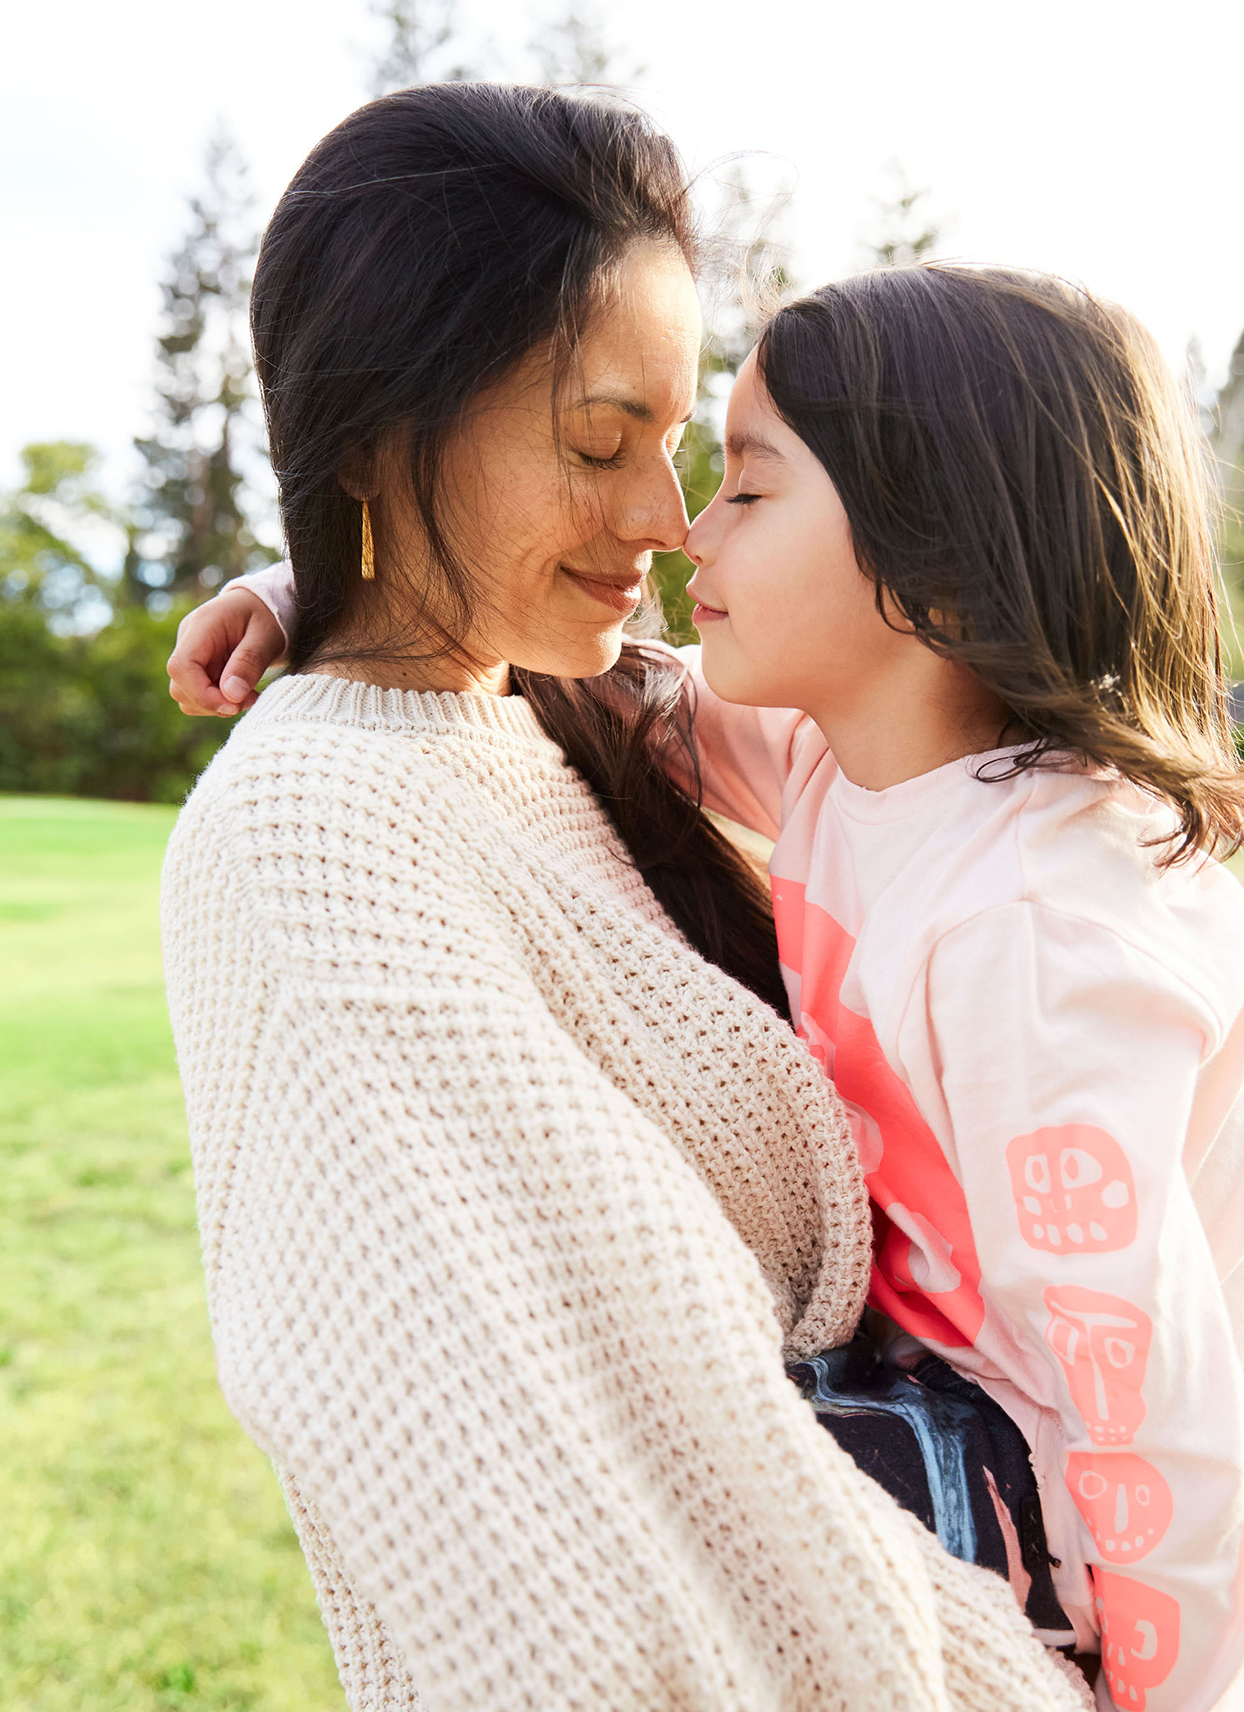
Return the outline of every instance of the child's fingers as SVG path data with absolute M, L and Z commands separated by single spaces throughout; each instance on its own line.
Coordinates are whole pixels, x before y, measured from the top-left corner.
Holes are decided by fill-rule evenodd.
M 207 602 L 186 616 L 179 627 L 176 646 L 168 662 L 170 693 L 185 714 L 230 717 L 254 704 L 256 686 L 264 671 L 284 653 L 285 643 L 279 624 L 264 603 L 248 591 L 235 590 Z
M 175 651 L 169 660 L 167 668 L 170 679 L 169 692 L 183 713 L 192 716 L 209 716 L 230 717 L 238 711 L 238 707 L 221 693 L 200 663 Z
M 252 625 L 239 645 L 234 648 L 221 673 L 220 690 L 233 703 L 241 707 L 253 705 L 256 687 L 264 672 L 276 656 L 270 646 L 266 646 L 264 639 L 255 637 L 254 632 L 258 626 Z

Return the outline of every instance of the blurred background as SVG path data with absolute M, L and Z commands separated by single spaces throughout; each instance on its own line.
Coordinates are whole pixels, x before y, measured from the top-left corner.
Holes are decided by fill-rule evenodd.
M 687 154 L 712 242 L 704 286 L 708 327 L 699 410 L 682 457 L 691 511 L 716 487 L 724 396 L 752 337 L 757 289 L 809 287 L 852 269 L 934 256 L 1048 267 L 1121 301 L 1147 321 L 1186 387 L 1221 485 L 1225 612 L 1244 609 L 1244 161 L 1238 120 L 1244 74 L 1244 7 L 1208 0 L 1148 11 L 1108 0 L 1051 0 L 1039 9 L 945 0 L 941 4 L 644 0 L 596 11 L 591 0 L 218 0 L 209 8 L 146 0 L 10 8 L 0 26 L 0 315 L 5 351 L 0 410 L 0 1435 L 0 1704 L 9 1712 L 336 1712 L 344 1705 L 302 1561 L 269 1467 L 231 1421 L 215 1389 L 179 1091 L 161 990 L 156 915 L 159 863 L 176 807 L 229 727 L 184 719 L 168 698 L 164 668 L 179 616 L 229 578 L 280 557 L 280 532 L 246 341 L 246 301 L 259 233 L 283 186 L 317 138 L 369 95 L 427 80 L 468 76 L 616 86 L 650 109 Z M 655 572 L 671 635 L 690 639 L 685 560 L 674 553 Z M 1235 677 L 1244 666 L 1230 621 L 1226 640 Z

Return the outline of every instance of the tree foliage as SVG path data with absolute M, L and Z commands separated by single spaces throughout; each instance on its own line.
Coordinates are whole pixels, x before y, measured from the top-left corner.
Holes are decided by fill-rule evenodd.
M 107 612 L 107 581 L 101 578 L 84 544 L 87 536 L 124 531 L 125 518 L 104 495 L 95 480 L 98 456 L 91 446 L 73 441 L 28 444 L 20 454 L 25 478 L 15 491 L 0 498 L 0 595 L 6 603 L 21 603 L 37 611 L 57 629 L 73 628 L 88 607 L 98 623 Z
M 165 666 L 186 601 L 157 614 L 140 602 L 117 599 L 118 580 L 100 574 L 83 537 L 101 530 L 112 535 L 114 549 L 124 541 L 130 519 L 103 496 L 95 481 L 96 453 L 87 444 L 35 443 L 23 449 L 24 482 L 0 500 L 0 791 L 46 792 L 169 802 L 180 800 L 229 730 L 224 724 L 186 720 L 169 696 Z
M 208 144 L 204 190 L 189 200 L 190 222 L 161 283 L 164 328 L 157 341 L 157 382 L 153 433 L 135 442 L 145 468 L 135 509 L 132 545 L 125 562 L 122 587 L 127 598 L 149 605 L 153 589 L 162 592 L 156 604 L 205 591 L 276 556 L 257 540 L 245 500 L 247 462 L 257 465 L 263 455 L 252 382 L 246 328 L 251 265 L 257 248 L 245 165 L 230 139 L 219 133 Z
M 375 0 L 371 10 L 385 28 L 386 40 L 373 65 L 369 86 L 373 98 L 433 81 L 454 82 L 469 81 L 479 74 L 464 49 L 456 0 Z
M 634 62 L 624 62 L 618 48 L 608 39 L 601 13 L 589 5 L 572 3 L 563 14 L 545 23 L 530 45 L 540 70 L 541 81 L 548 86 L 630 86 L 642 76 L 644 67 Z
M 1225 572 L 1237 588 L 1244 579 L 1244 336 L 1242 332 L 1233 353 L 1225 382 L 1218 391 L 1207 427 L 1218 467 L 1222 493 L 1222 553 Z
M 57 635 L 34 603 L 22 599 L 0 602 L 0 791 L 72 794 L 140 801 L 180 802 L 228 732 L 226 723 L 186 719 L 169 696 L 164 663 L 173 646 L 180 607 L 158 616 L 135 604 L 122 605 L 110 621 L 92 635 Z
M 889 186 L 874 201 L 873 213 L 864 242 L 865 260 L 872 267 L 894 267 L 911 266 L 936 255 L 943 235 L 943 223 L 930 212 L 930 188 L 913 186 L 900 162 L 890 162 L 888 169 Z

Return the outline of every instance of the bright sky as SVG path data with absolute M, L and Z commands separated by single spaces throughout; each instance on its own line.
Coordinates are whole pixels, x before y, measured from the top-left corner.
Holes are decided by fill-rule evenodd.
M 1244 155 L 1238 125 L 1244 91 L 1244 5 L 1237 0 L 1045 0 L 1039 7 L 996 0 L 805 0 L 754 1 L 610 0 L 608 29 L 623 61 L 647 67 L 635 89 L 698 167 L 737 149 L 762 153 L 756 174 L 795 182 L 789 221 L 799 275 L 810 285 L 855 266 L 871 203 L 896 157 L 951 223 L 945 253 L 1056 269 L 1126 303 L 1151 325 L 1174 363 L 1195 333 L 1217 379 L 1244 324 Z M 365 0 L 214 0 L 209 8 L 149 0 L 59 0 L 55 6 L 9 6 L 0 32 L 0 222 L 6 253 L 0 273 L 0 313 L 6 336 L 0 424 L 0 483 L 13 480 L 18 446 L 39 438 L 91 439 L 106 452 L 109 483 L 119 491 L 133 468 L 130 439 L 146 427 L 162 258 L 182 229 L 182 197 L 197 186 L 205 138 L 220 117 L 250 158 L 260 213 L 267 211 L 315 139 L 365 97 L 369 57 L 378 37 Z M 460 0 L 467 32 L 518 62 L 541 17 L 558 14 L 557 0 L 534 0 L 530 21 L 517 0 Z

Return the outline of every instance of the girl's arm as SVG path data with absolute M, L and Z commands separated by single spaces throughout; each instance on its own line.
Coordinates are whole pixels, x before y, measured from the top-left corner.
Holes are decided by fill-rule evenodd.
M 1157 1712 L 1208 1712 L 1244 1663 L 1239 1581 L 1244 1529 L 1244 1386 L 1223 1294 L 1180 1159 L 1205 1061 L 1223 1048 L 1227 1028 L 1206 1003 L 1145 953 L 1093 924 L 1021 902 L 985 912 L 939 942 L 901 1034 L 899 1056 L 962 1185 L 987 1309 L 978 1348 L 991 1348 L 1004 1378 L 1011 1358 L 1020 1391 L 1042 1404 L 1034 1451 L 1053 1554 L 1092 1566 L 1091 1600 L 1104 1627 L 1105 1680 L 1117 1705 Z M 1000 1309 L 1016 1343 L 1009 1359 L 989 1324 Z M 902 1260 L 887 1268 L 901 1293 Z M 972 1269 L 957 1255 L 956 1276 Z
M 812 721 L 795 710 L 751 707 L 727 703 L 710 691 L 700 668 L 699 645 L 676 650 L 688 676 L 688 690 L 695 707 L 694 737 L 701 774 L 704 806 L 774 840 L 779 835 L 784 794 L 794 772 L 827 762 L 824 742 Z M 188 614 L 179 627 L 177 645 L 168 663 L 171 693 L 185 713 L 230 716 L 253 704 L 260 677 L 283 657 L 292 628 L 295 596 L 292 567 L 285 561 L 226 584 L 218 595 Z
M 238 590 L 249 591 L 265 604 L 279 625 L 286 645 L 292 632 L 296 598 L 293 568 L 288 560 L 283 560 L 260 571 L 236 578 L 223 585 L 219 595 Z
M 266 670 L 284 658 L 292 625 L 294 596 L 292 569 L 285 562 L 227 583 L 217 596 L 194 609 L 180 622 L 175 649 L 167 664 L 171 696 L 187 715 L 231 717 L 255 704 L 258 683 Z
M 821 733 L 809 717 L 794 709 L 759 707 L 728 703 L 712 691 L 702 673 L 699 644 L 673 650 L 686 671 L 688 695 L 694 712 L 693 736 L 701 777 L 703 806 L 775 841 L 783 822 L 783 807 L 816 767 L 834 766 Z

